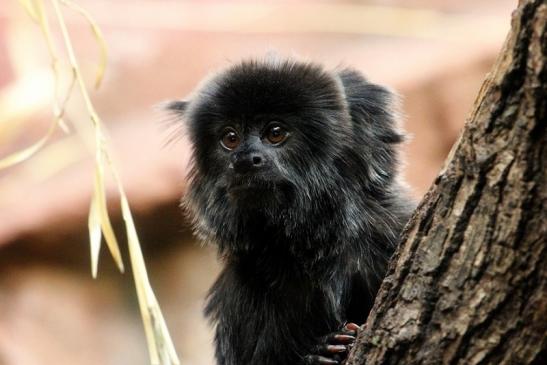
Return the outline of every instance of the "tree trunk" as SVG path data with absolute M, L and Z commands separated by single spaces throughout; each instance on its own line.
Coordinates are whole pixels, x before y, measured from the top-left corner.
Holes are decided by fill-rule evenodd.
M 545 34 L 547 11 L 547 2 L 543 0 L 523 0 L 514 14 L 511 31 L 493 70 L 482 87 L 469 120 L 445 167 L 436 180 L 404 231 L 401 247 L 393 258 L 388 274 L 377 296 L 375 305 L 348 361 L 348 365 L 367 364 L 547 364 L 547 226 L 545 208 L 547 197 L 546 175 L 547 71 L 546 63 L 547 41 Z

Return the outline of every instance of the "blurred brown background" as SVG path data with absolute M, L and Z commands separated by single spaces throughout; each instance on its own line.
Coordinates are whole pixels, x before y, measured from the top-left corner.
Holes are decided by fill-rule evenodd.
M 196 245 L 177 206 L 184 189 L 189 146 L 184 139 L 164 147 L 169 135 L 161 121 L 165 116 L 153 108 L 160 101 L 185 97 L 206 74 L 247 56 L 263 56 L 269 52 L 321 62 L 329 66 L 348 65 L 363 71 L 371 80 L 391 86 L 403 96 L 404 125 L 413 137 L 404 150 L 407 162 L 403 172 L 418 198 L 424 193 L 433 180 L 465 120 L 478 90 L 507 33 L 514 1 L 505 0 L 251 1 L 82 0 L 77 2 L 89 11 L 102 29 L 109 49 L 109 64 L 104 86 L 91 96 L 110 133 L 116 162 L 133 208 L 151 279 L 183 364 L 190 365 L 212 364 L 211 331 L 201 314 L 205 293 L 219 269 L 213 249 Z M 93 158 L 77 136 L 59 133 L 39 154 L 19 165 L 0 172 L 0 365 L 85 364 L 148 364 L 147 349 L 130 273 L 117 274 L 108 255 L 103 254 L 97 281 L 90 276 L 87 216 L 92 185 Z M 52 85 L 47 50 L 40 33 L 15 0 L 0 0 L 0 157 L 31 144 L 45 134 L 51 119 Z M 84 71 L 91 76 L 97 63 L 97 47 L 85 21 L 67 9 L 70 30 Z M 69 107 L 69 121 L 86 116 L 77 99 Z M 113 203 L 111 212 L 124 247 L 119 208 Z

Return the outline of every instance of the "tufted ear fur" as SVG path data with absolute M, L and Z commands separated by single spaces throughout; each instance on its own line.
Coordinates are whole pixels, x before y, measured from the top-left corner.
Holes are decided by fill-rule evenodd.
M 183 115 L 187 108 L 189 103 L 188 101 L 180 100 L 173 100 L 175 101 L 170 101 L 165 104 L 164 108 L 168 111 L 173 113 L 177 115 Z
M 185 113 L 188 108 L 189 101 L 181 100 L 165 101 L 157 106 L 157 108 L 163 114 L 168 113 L 161 121 L 167 132 L 167 136 L 164 145 L 166 146 L 179 140 L 184 135 L 185 125 L 184 121 L 185 117 Z

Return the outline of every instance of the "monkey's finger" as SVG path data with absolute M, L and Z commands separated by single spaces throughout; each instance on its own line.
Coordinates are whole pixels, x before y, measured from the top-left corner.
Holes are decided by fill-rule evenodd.
M 322 342 L 328 345 L 347 345 L 351 344 L 355 342 L 355 336 L 350 335 L 346 332 L 335 332 L 329 334 L 325 336 Z
M 342 344 L 346 345 L 351 344 L 355 341 L 356 337 L 342 332 L 338 333 L 334 333 L 327 336 L 326 342 L 330 344 Z
M 357 334 L 360 329 L 360 328 L 357 324 L 353 323 L 346 323 L 342 329 L 342 332 L 345 334 L 353 336 L 357 336 Z
M 342 353 L 347 352 L 347 347 L 344 345 L 339 344 L 337 345 L 329 345 L 323 346 L 321 353 L 325 354 L 326 355 L 330 355 Z
M 325 357 L 317 355 L 309 355 L 305 357 L 306 364 L 309 365 L 339 365 L 340 363 L 339 361 Z
M 351 323 L 347 323 L 344 328 L 351 331 L 358 331 L 360 330 L 360 326 L 354 323 L 350 322 Z
M 348 350 L 347 345 L 340 344 L 336 344 L 322 343 L 324 344 L 317 345 L 312 353 L 326 356 L 330 357 L 334 357 L 339 354 L 343 354 L 347 352 L 348 352 Z

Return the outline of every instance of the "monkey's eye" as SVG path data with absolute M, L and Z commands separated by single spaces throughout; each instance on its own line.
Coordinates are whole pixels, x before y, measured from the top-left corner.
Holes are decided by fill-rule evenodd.
M 285 141 L 289 135 L 286 129 L 280 125 L 276 123 L 272 123 L 266 130 L 264 137 L 267 141 L 269 143 L 273 145 L 278 145 Z
M 220 141 L 221 145 L 225 148 L 229 150 L 232 150 L 236 148 L 240 143 L 240 138 L 236 130 L 232 128 L 226 128 L 224 132 Z

